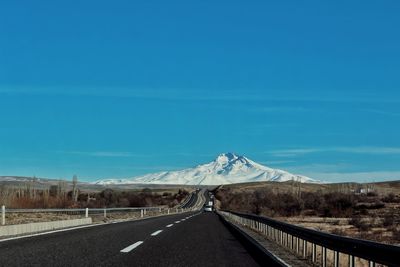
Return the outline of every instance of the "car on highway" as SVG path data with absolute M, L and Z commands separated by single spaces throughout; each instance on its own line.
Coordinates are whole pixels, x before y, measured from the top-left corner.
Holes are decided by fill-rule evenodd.
M 212 206 L 205 206 L 204 209 L 204 211 L 212 211 Z

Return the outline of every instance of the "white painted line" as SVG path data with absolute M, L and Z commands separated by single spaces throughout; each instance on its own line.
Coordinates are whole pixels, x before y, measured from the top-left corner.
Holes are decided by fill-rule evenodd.
M 170 224 L 166 226 L 168 228 L 173 226 L 173 224 Z
M 180 223 L 180 221 L 175 221 L 175 223 Z
M 155 236 L 161 233 L 163 230 L 159 230 L 151 234 L 151 236 Z
M 9 241 L 32 237 L 40 236 L 45 235 L 62 232 L 65 232 L 79 229 L 88 228 L 99 226 L 104 226 L 113 224 L 126 223 L 148 220 L 160 217 L 164 217 L 169 216 L 174 214 L 164 214 L 162 215 L 154 216 L 143 218 L 137 219 L 133 219 L 118 221 L 106 223 L 93 224 L 87 225 L 68 228 L 50 231 L 26 235 L 7 238 L 4 239 L 0 239 L 0 243 Z M 178 223 L 180 222 L 175 222 Z
M 143 241 L 139 241 L 127 247 L 120 251 L 122 253 L 127 253 L 131 251 L 142 244 L 143 243 L 144 243 Z

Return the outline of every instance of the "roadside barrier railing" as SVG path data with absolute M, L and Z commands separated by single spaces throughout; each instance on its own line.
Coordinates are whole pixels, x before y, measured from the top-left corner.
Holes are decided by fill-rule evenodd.
M 328 263 L 332 263 L 334 267 L 344 266 L 343 263 L 350 267 L 356 266 L 356 259 L 366 262 L 370 267 L 381 266 L 400 266 L 400 246 L 390 245 L 364 240 L 349 238 L 305 228 L 271 219 L 266 217 L 229 211 L 219 211 L 223 216 L 233 222 L 257 231 L 265 236 L 270 240 L 275 242 L 305 259 L 309 259 L 315 264 L 326 267 Z
M 194 207 L 188 208 L 184 208 L 176 207 L 178 208 L 156 207 L 132 207 L 110 208 L 84 208 L 62 209 L 9 209 L 4 206 L 1 206 L 1 211 L 0 226 L 8 224 L 6 214 L 12 215 L 25 214 L 45 214 L 62 215 L 81 216 L 88 217 L 91 215 L 101 216 L 106 218 L 112 214 L 119 213 L 132 214 L 136 217 L 142 218 L 147 216 L 160 215 L 164 214 L 166 215 L 170 214 L 174 214 L 186 212 L 194 210 Z

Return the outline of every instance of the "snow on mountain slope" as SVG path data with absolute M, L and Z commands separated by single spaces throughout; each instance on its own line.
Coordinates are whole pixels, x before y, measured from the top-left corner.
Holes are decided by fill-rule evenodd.
M 282 170 L 274 169 L 267 167 L 252 161 L 243 156 L 239 156 L 232 153 L 221 154 L 212 162 L 192 168 L 176 171 L 160 172 L 132 178 L 128 179 L 114 179 L 98 180 L 95 184 L 107 185 L 112 184 L 176 184 L 199 185 L 215 185 L 250 182 L 273 181 L 281 182 L 294 180 L 295 181 L 313 183 L 319 182 L 305 176 L 295 175 Z

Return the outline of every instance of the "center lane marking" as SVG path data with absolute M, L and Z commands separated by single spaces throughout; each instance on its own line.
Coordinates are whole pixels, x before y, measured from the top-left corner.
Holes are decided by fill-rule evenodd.
M 168 228 L 173 226 L 173 224 L 170 224 L 166 226 Z
M 163 230 L 159 230 L 151 234 L 151 236 L 155 236 L 161 233 Z
M 144 243 L 143 241 L 139 241 L 127 247 L 120 251 L 122 253 L 128 253 L 139 246 Z

